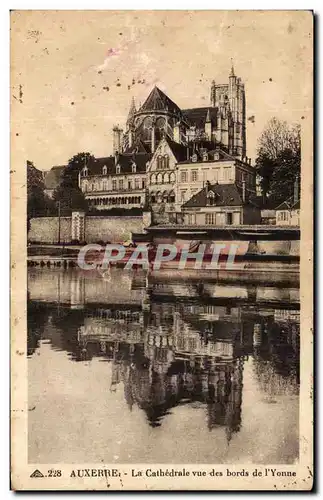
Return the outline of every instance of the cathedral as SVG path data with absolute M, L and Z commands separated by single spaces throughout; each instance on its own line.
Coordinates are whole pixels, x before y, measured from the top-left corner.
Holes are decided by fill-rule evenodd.
M 126 124 L 125 132 L 116 125 L 113 129 L 113 153 L 125 154 L 138 153 L 154 153 L 161 139 L 167 137 L 176 143 L 192 148 L 193 153 L 202 144 L 209 150 L 218 147 L 229 154 L 240 159 L 244 159 L 246 155 L 246 109 L 244 85 L 236 75 L 232 66 L 227 84 L 217 84 L 213 80 L 210 91 L 210 106 L 204 107 L 182 109 L 163 92 L 155 86 L 143 104 L 137 109 L 133 98 L 130 108 Z

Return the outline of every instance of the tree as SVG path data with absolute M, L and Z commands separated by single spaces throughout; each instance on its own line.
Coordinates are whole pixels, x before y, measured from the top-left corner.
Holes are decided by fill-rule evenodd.
M 27 225 L 28 231 L 30 228 L 30 219 L 33 217 L 49 215 L 53 212 L 54 206 L 53 202 L 45 193 L 45 186 L 43 180 L 43 173 L 34 166 L 33 162 L 27 160 Z
M 261 179 L 260 184 L 264 195 L 279 201 L 283 201 L 293 194 L 294 186 L 296 178 L 300 176 L 301 146 L 301 130 L 299 124 L 292 126 L 283 121 L 281 121 L 274 117 L 268 123 L 260 137 L 258 143 L 256 166 L 257 172 Z
M 78 183 L 79 172 L 92 161 L 94 160 L 94 156 L 87 152 L 83 152 L 75 155 L 70 159 L 67 166 L 64 170 L 62 175 L 60 184 L 55 191 L 53 197 L 56 202 L 60 202 L 61 212 L 65 215 L 69 215 L 72 210 L 78 209 L 87 210 L 88 206 L 83 193 L 79 188 Z

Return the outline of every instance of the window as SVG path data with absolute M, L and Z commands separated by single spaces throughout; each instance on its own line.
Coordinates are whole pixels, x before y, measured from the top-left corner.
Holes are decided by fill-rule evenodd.
M 158 184 L 162 184 L 163 182 L 163 177 L 161 173 L 160 172 L 157 176 L 157 182 Z
M 208 170 L 210 169 L 203 169 L 202 173 L 203 177 L 203 178 L 204 183 L 207 179 L 208 181 Z
M 114 179 L 112 181 L 112 190 L 117 190 L 117 181 L 118 180 Z
M 227 213 L 227 223 L 228 225 L 232 225 L 233 221 L 233 214 L 231 213 Z
M 208 161 L 208 155 L 209 154 L 205 153 L 203 155 L 203 160 L 204 162 Z
M 215 161 L 219 160 L 220 154 L 219 156 L 219 152 L 215 152 L 214 155 L 214 159 Z
M 172 190 L 169 195 L 169 202 L 171 203 L 175 203 L 175 194 Z
M 181 183 L 186 183 L 187 181 L 187 171 L 181 171 L 181 175 L 180 180 L 181 178 Z
M 135 188 L 136 190 L 140 189 L 140 179 L 136 178 L 135 181 Z
M 186 194 L 186 190 L 181 190 L 180 195 L 181 193 L 181 202 L 185 202 Z
M 223 177 L 224 181 L 229 181 L 231 178 L 231 167 L 224 167 L 223 173 Z
M 146 189 L 145 188 L 146 182 L 145 184 L 145 179 L 142 179 L 142 189 Z
M 124 186 L 124 184 L 123 179 L 120 179 L 119 182 L 119 190 L 122 190 Z
M 103 191 L 106 191 L 107 189 L 107 181 L 103 181 L 102 186 Z
M 169 159 L 168 155 L 164 155 L 163 160 L 163 167 L 166 169 L 170 168 L 169 167 Z
M 151 180 L 151 184 L 155 184 L 156 182 L 156 176 L 157 175 L 153 174 L 151 176 L 150 182 Z
M 175 175 L 172 171 L 172 173 L 170 173 L 170 183 L 174 183 L 175 181 Z
M 128 180 L 128 189 L 131 190 L 132 188 L 132 180 Z
M 83 172 L 82 170 L 83 176 L 88 176 L 88 171 L 87 167 L 84 167 Z
M 157 158 L 157 169 L 159 170 L 163 168 L 163 159 L 161 155 L 160 154 Z
M 104 176 L 105 175 L 107 174 L 107 167 L 108 166 L 104 165 L 102 171 Z
M 193 170 L 191 173 L 191 180 L 192 182 L 196 182 L 198 179 L 198 172 L 197 170 Z
M 150 198 L 151 202 L 152 203 L 156 203 L 156 197 L 154 193 L 152 193 Z
M 169 175 L 170 174 L 166 173 L 164 175 L 164 183 L 169 183 Z
M 205 217 L 205 221 L 206 225 L 214 225 L 216 220 L 216 214 L 212 213 L 206 213 Z
M 132 163 L 132 173 L 135 173 L 136 171 L 136 164 L 134 163 Z
M 87 192 L 88 188 L 88 184 L 87 181 L 83 183 L 83 192 Z
M 209 205 L 213 206 L 215 201 L 215 195 L 213 191 L 209 191 L 207 195 L 207 205 Z
M 214 173 L 214 178 L 215 182 L 218 182 L 219 178 L 219 168 L 216 168 L 213 173 Z
M 116 173 L 119 174 L 120 172 L 120 167 L 118 164 L 116 168 Z
M 95 186 L 94 182 L 91 186 L 91 190 L 94 191 L 95 190 Z
M 198 154 L 193 154 L 191 160 L 192 158 L 192 162 L 197 162 L 197 158 L 198 160 L 197 155 Z

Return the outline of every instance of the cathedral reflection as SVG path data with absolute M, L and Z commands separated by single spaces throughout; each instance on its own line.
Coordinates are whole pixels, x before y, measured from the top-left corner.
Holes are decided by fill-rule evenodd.
M 70 300 L 65 289 L 63 303 L 55 294 L 56 287 L 52 287 L 52 296 L 43 302 L 31 293 L 28 309 L 28 355 L 33 355 L 42 341 L 50 342 L 52 348 L 67 352 L 72 362 L 88 362 L 95 358 L 112 365 L 110 391 L 123 390 L 125 400 L 130 411 L 135 405 L 144 411 L 150 426 L 159 427 L 174 408 L 181 405 L 191 405 L 205 408 L 207 425 L 210 430 L 219 426 L 224 427 L 228 440 L 240 429 L 244 364 L 250 356 L 260 388 L 269 395 L 292 387 L 297 393 L 299 380 L 299 312 L 294 289 L 290 293 L 289 298 L 275 300 L 273 289 L 265 290 L 220 286 L 211 282 L 198 283 L 166 281 L 153 283 L 141 275 L 134 275 L 125 288 L 124 297 L 117 302 L 118 297 L 112 293 L 101 297 L 96 302 L 93 283 L 79 280 L 79 286 L 72 282 Z M 83 304 L 77 304 L 77 296 Z

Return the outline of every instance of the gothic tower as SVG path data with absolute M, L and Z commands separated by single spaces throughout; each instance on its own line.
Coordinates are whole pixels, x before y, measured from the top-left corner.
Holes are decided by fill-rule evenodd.
M 218 112 L 217 129 L 216 134 L 217 140 L 226 146 L 231 154 L 238 156 L 242 158 L 246 156 L 246 110 L 245 87 L 240 78 L 236 77 L 233 65 L 230 72 L 228 84 L 217 84 L 213 81 L 211 87 L 211 106 L 217 108 Z

